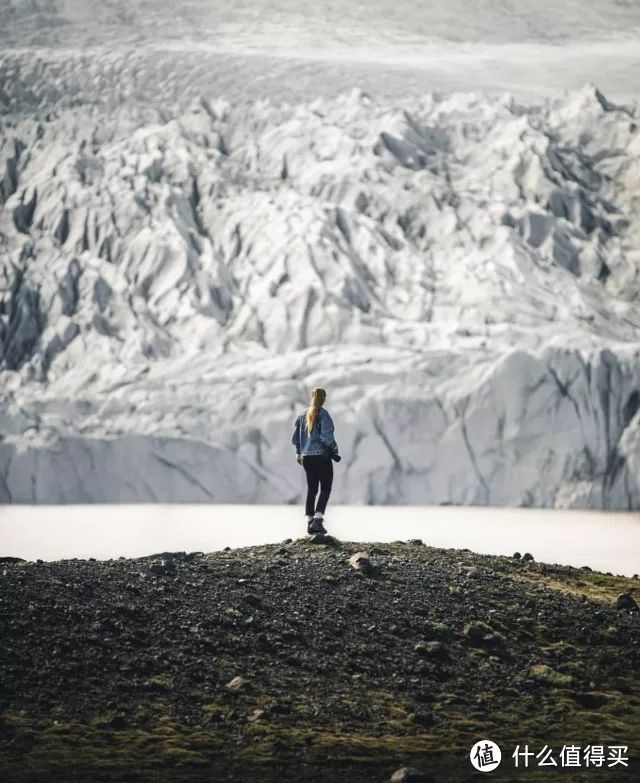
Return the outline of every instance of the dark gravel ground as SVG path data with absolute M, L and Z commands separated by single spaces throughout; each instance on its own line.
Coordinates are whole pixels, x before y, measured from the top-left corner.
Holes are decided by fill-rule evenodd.
M 145 558 L 102 561 L 0 562 L 0 778 L 4 783 L 66 781 L 387 781 L 398 767 L 413 766 L 437 783 L 481 777 L 469 764 L 469 750 L 477 740 L 490 738 L 502 746 L 503 762 L 493 774 L 495 780 L 632 781 L 640 780 L 640 617 L 634 599 L 640 600 L 640 581 L 590 571 L 428 547 L 417 541 L 386 544 L 342 542 L 329 538 L 321 545 L 307 539 L 212 553 L 164 553 Z M 627 745 L 628 767 L 560 768 L 560 750 L 572 745 Z M 516 770 L 511 755 L 517 744 L 537 752 L 551 746 L 559 767 Z M 348 560 L 359 549 L 369 552 L 373 568 L 355 569 Z

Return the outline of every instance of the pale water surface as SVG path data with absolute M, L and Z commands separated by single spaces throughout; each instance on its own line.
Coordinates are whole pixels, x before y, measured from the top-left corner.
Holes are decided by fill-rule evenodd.
M 208 551 L 277 542 L 306 534 L 306 524 L 298 506 L 196 505 L 143 504 L 136 505 L 0 506 L 0 556 L 17 556 L 30 560 L 38 558 L 45 560 L 94 557 L 100 559 L 143 556 L 166 551 Z M 326 528 L 340 539 L 357 542 L 380 542 L 421 538 L 427 545 L 449 548 L 466 548 L 480 553 L 510 555 L 515 551 L 531 552 L 538 561 L 576 566 L 587 565 L 595 569 L 630 576 L 640 571 L 640 513 L 483 507 L 333 506 L 327 515 Z

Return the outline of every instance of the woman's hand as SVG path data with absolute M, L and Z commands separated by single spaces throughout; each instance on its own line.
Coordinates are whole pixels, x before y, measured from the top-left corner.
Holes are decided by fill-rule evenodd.
M 296 460 L 299 465 L 302 465 L 302 455 L 299 453 L 297 453 L 296 456 Z

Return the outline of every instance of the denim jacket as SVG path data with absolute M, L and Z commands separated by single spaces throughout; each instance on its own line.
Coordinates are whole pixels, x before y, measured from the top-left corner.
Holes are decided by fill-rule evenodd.
M 324 408 L 320 406 L 318 418 L 309 436 L 306 426 L 306 410 L 300 414 L 295 421 L 292 442 L 296 449 L 296 454 L 309 455 L 328 455 L 331 448 L 337 445 L 334 436 L 334 425 L 330 415 Z

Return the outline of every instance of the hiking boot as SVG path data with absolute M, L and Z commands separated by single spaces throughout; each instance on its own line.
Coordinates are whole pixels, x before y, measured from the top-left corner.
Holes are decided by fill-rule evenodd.
M 308 529 L 310 533 L 319 533 L 326 534 L 326 530 L 323 524 L 323 517 L 314 517 L 310 523 Z

